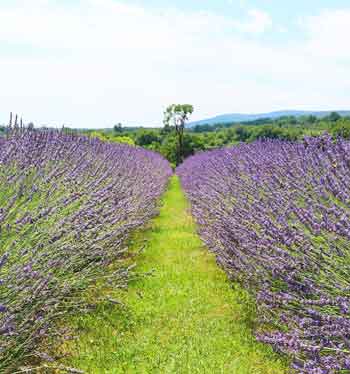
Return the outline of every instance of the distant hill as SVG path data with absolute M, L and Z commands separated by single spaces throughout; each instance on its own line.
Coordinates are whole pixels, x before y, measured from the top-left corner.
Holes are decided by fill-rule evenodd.
M 244 114 L 236 113 L 219 115 L 214 117 L 189 123 L 187 127 L 193 127 L 197 125 L 206 125 L 204 124 L 212 125 L 220 123 L 236 123 L 253 121 L 264 118 L 275 119 L 286 116 L 293 116 L 298 117 L 310 115 L 313 115 L 319 118 L 321 118 L 329 115 L 330 113 L 335 112 L 339 113 L 342 116 L 350 116 L 350 111 L 346 111 L 342 110 L 338 111 L 306 111 L 288 110 L 283 111 L 277 111 L 265 113 L 251 114 Z

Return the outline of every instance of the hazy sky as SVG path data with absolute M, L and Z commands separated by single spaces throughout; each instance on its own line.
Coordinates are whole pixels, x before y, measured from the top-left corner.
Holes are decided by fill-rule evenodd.
M 137 125 L 160 125 L 164 108 L 171 103 L 192 103 L 195 108 L 194 119 L 230 112 L 258 112 L 282 109 L 350 109 L 350 51 L 349 46 L 350 0 L 296 0 L 292 1 L 270 0 L 161 0 L 0 0 L 0 123 L 7 123 L 10 111 L 16 112 L 35 124 L 68 125 L 76 127 L 109 127 L 118 122 Z

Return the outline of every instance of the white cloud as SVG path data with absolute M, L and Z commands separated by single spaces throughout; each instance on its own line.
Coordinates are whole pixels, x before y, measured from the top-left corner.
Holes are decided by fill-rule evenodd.
M 266 12 L 261 10 L 253 9 L 248 12 L 249 17 L 246 21 L 237 22 L 237 27 L 240 31 L 250 33 L 254 33 L 259 34 L 264 32 L 271 28 L 273 24 L 271 16 Z
M 322 57 L 337 59 L 343 59 L 350 60 L 350 50 L 348 47 L 349 34 L 350 16 L 350 9 L 337 10 L 325 10 L 314 16 L 309 17 L 305 17 L 300 20 L 301 25 L 305 28 L 308 33 L 308 40 L 307 47 L 310 53 Z
M 194 104 L 197 118 L 216 113 L 234 111 L 260 111 L 284 108 L 333 108 L 347 105 L 345 92 L 350 86 L 344 78 L 348 67 L 339 65 L 321 42 L 324 37 L 329 45 L 333 39 L 341 36 L 337 34 L 317 37 L 323 26 L 317 29 L 318 18 L 307 19 L 307 38 L 300 44 L 287 43 L 281 47 L 259 40 L 259 34 L 272 27 L 271 17 L 266 13 L 256 10 L 250 12 L 246 21 L 238 21 L 229 17 L 203 12 L 186 13 L 175 9 L 155 10 L 112 0 L 84 0 L 83 5 L 64 5 L 48 0 L 16 0 L 7 7 L 0 7 L 0 98 L 1 106 L 0 123 L 6 121 L 9 110 L 22 112 L 26 119 L 44 123 L 70 123 L 80 127 L 89 126 L 104 127 L 120 121 L 138 124 L 160 124 L 163 107 L 173 102 L 189 102 Z M 253 33 L 256 37 L 248 38 L 245 33 Z

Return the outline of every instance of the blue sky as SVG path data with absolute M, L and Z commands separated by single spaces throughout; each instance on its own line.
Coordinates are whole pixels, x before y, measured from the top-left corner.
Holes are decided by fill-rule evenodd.
M 144 6 L 159 7 L 177 7 L 188 10 L 204 10 L 213 11 L 218 13 L 229 14 L 235 16 L 240 14 L 244 16 L 245 10 L 253 8 L 266 10 L 274 16 L 282 16 L 287 14 L 296 15 L 303 13 L 312 13 L 322 8 L 335 9 L 348 6 L 349 4 L 347 0 L 337 0 L 333 1 L 325 0 L 301 0 L 287 1 L 265 0 L 201 0 L 197 1 L 189 0 L 178 0 L 174 1 L 170 0 L 131 0 L 132 3 Z
M 186 102 L 195 106 L 194 120 L 218 114 L 234 112 L 259 112 L 284 109 L 350 109 L 348 97 L 350 82 L 347 78 L 350 66 L 350 52 L 347 47 L 350 18 L 350 5 L 348 1 L 338 0 L 279 1 L 275 0 L 204 0 L 200 1 L 134 0 L 18 0 L 0 1 L 0 68 L 1 98 L 0 123 L 6 123 L 10 111 L 19 113 L 26 121 L 57 126 L 64 124 L 76 127 L 107 127 L 117 123 L 151 126 L 161 124 L 163 110 L 168 104 Z

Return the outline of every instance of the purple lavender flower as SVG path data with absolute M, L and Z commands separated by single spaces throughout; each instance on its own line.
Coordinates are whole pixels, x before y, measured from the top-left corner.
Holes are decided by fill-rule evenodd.
M 123 287 L 127 284 L 131 270 L 126 266 L 125 255 L 126 240 L 134 229 L 142 225 L 157 213 L 158 199 L 165 190 L 168 179 L 172 172 L 168 162 L 158 154 L 144 149 L 121 144 L 104 143 L 98 140 L 54 131 L 23 131 L 10 134 L 8 138 L 0 142 L 0 280 L 0 373 L 20 364 L 24 356 L 34 350 L 40 339 L 52 333 L 55 321 L 67 313 L 86 308 L 79 297 L 80 293 L 99 278 L 109 276 L 108 280 L 117 287 Z M 112 273 L 106 270 L 112 263 L 119 267 Z
M 227 272 L 231 279 L 241 282 L 257 297 L 258 320 L 267 328 L 265 332 L 260 329 L 257 338 L 262 341 L 271 344 L 278 350 L 291 356 L 294 369 L 299 373 L 337 373 L 349 370 L 350 354 L 350 285 L 349 270 L 350 248 L 349 244 L 350 216 L 349 206 L 350 198 L 350 143 L 340 139 L 335 143 L 327 134 L 318 138 L 306 138 L 303 144 L 278 141 L 259 141 L 230 148 L 201 153 L 186 160 L 176 171 L 191 202 L 193 214 L 197 221 L 199 232 L 203 240 L 217 256 L 218 262 Z

